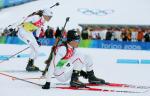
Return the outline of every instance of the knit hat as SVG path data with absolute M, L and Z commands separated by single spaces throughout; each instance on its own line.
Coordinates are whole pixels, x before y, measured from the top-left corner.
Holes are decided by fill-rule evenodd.
M 52 16 L 53 14 L 53 12 L 49 9 L 44 9 L 43 11 L 43 15 L 48 16 Z
M 80 35 L 76 32 L 78 31 L 73 30 L 69 30 L 67 33 L 67 41 L 70 42 L 74 40 L 80 40 Z

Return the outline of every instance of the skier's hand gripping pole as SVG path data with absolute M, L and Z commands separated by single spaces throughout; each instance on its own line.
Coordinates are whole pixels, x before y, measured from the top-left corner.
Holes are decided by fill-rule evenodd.
M 66 26 L 67 22 L 68 22 L 70 17 L 67 17 L 64 25 L 61 31 L 61 37 L 57 37 L 55 41 L 55 43 L 51 49 L 50 55 L 49 56 L 47 60 L 45 61 L 46 65 L 46 66 L 42 74 L 42 76 L 44 76 L 48 70 L 49 67 L 52 59 L 53 57 L 54 51 L 56 47 L 57 47 L 59 42 L 63 37 L 62 35 Z

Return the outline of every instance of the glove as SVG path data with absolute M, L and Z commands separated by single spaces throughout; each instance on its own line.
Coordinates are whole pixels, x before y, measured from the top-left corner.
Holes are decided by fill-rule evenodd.
M 42 89 L 50 89 L 50 82 L 46 82 L 45 85 L 42 86 Z
M 83 78 L 87 79 L 88 76 L 86 72 L 82 70 L 80 72 L 80 76 L 83 76 Z
M 50 62 L 49 58 L 48 60 L 45 61 L 45 64 L 49 64 Z
M 37 37 L 35 37 L 36 40 L 39 46 L 41 46 L 42 45 L 39 38 Z
M 40 41 L 37 41 L 38 45 L 41 46 L 42 45 Z

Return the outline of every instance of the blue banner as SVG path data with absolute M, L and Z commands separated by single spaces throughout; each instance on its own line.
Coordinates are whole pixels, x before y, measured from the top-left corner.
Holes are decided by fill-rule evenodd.
M 24 42 L 17 37 L 13 37 L 9 36 L 7 37 L 6 38 L 6 44 L 26 44 Z
M 150 64 L 150 59 L 117 59 L 116 63 L 121 64 Z
M 4 6 L 6 7 L 14 5 L 18 5 L 18 4 L 22 3 L 23 0 L 4 0 Z
M 31 1 L 34 1 L 32 0 L 0 0 L 0 8 L 5 7 L 13 6 L 17 5 Z
M 91 48 L 97 48 L 112 49 L 119 49 L 134 50 L 150 50 L 150 42 L 133 42 L 117 41 L 101 40 L 81 40 L 80 45 L 80 47 Z M 7 36 L 9 37 L 3 37 L 2 41 L 0 38 L 0 43 L 7 44 L 26 44 L 17 37 L 11 37 Z M 55 39 L 45 38 L 39 38 L 38 41 L 42 45 L 52 46 L 55 42 Z
M 3 6 L 3 0 L 0 0 L 0 8 L 4 7 Z
M 142 42 L 132 42 L 118 41 L 100 41 L 99 44 L 99 48 L 112 49 L 120 49 L 135 50 L 150 50 L 150 43 Z
M 39 40 L 38 38 L 38 43 L 39 41 L 41 45 L 44 45 L 51 46 L 55 43 L 55 39 L 46 38 L 42 39 L 44 38 L 40 38 Z

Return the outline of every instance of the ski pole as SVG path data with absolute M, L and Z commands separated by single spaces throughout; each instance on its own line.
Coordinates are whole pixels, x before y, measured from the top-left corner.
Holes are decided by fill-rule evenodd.
M 12 78 L 12 79 L 16 79 L 22 81 L 32 84 L 40 86 L 41 86 L 43 85 L 33 82 L 20 78 L 10 75 L 4 73 L 0 73 L 0 75 L 1 75 Z
M 57 37 L 55 41 L 55 43 L 52 48 L 49 56 L 47 60 L 46 59 L 46 64 L 47 64 L 42 74 L 44 76 L 48 70 L 48 69 L 50 65 L 50 63 L 53 57 L 54 50 L 55 46 L 56 48 L 58 44 L 62 37 L 62 36 L 60 37 Z M 69 21 L 70 17 L 67 17 L 64 25 L 61 31 L 61 34 L 62 35 L 62 33 L 63 33 L 67 23 Z
M 6 59 L 5 59 L 2 61 L 0 63 L 2 63 L 12 58 L 18 54 L 28 49 L 30 47 L 26 47 L 26 48 L 12 55 Z
M 40 80 L 45 79 L 47 78 L 40 76 L 42 77 L 34 77 L 22 78 L 25 80 Z M 13 78 L 13 80 L 19 80 L 14 78 Z M 54 78 L 56 77 L 52 77 L 50 78 Z

